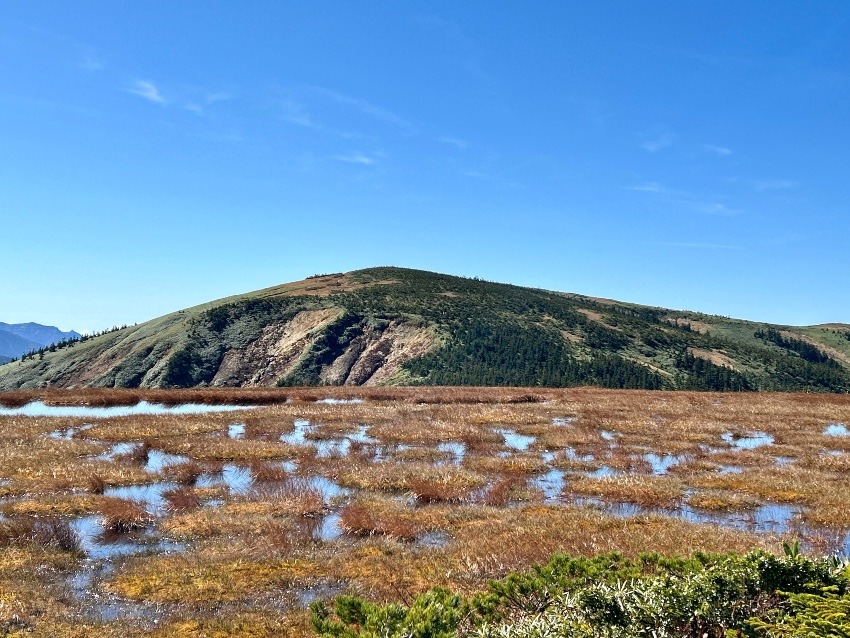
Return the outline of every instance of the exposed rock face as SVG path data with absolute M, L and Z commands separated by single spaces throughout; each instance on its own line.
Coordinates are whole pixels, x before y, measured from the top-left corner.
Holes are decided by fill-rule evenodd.
M 346 385 L 378 385 L 390 381 L 393 376 L 398 373 L 405 362 L 423 355 L 438 344 L 431 331 L 423 327 L 416 327 L 400 322 L 392 322 L 377 340 L 371 342 L 357 359 L 345 381 Z
M 291 322 L 274 324 L 265 327 L 260 337 L 243 349 L 234 349 L 226 353 L 212 384 L 218 386 L 270 386 L 290 371 L 312 342 L 312 337 L 338 317 L 343 312 L 337 308 L 303 311 L 297 314 Z
M 300 312 L 289 323 L 278 323 L 265 327 L 260 337 L 243 348 L 230 350 L 225 355 L 212 383 L 217 386 L 271 386 L 294 370 L 309 352 L 314 342 L 326 328 L 343 314 L 339 309 L 328 309 Z M 387 382 L 398 372 L 406 361 L 424 354 L 438 343 L 430 330 L 396 320 L 383 328 L 365 327 L 361 333 L 346 344 L 340 354 L 322 366 L 319 378 L 321 383 L 331 385 L 375 385 Z

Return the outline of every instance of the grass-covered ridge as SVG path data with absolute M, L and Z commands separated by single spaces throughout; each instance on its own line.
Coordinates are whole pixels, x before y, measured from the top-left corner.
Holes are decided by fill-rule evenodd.
M 840 392 L 850 391 L 850 326 L 838 324 L 800 328 L 768 325 L 690 312 L 676 311 L 407 269 L 386 267 L 316 277 L 187 309 L 140 325 L 115 331 L 0 367 L 0 389 L 54 386 L 152 387 L 318 385 L 465 385 L 566 387 L 584 385 L 626 388 L 752 391 L 769 390 Z

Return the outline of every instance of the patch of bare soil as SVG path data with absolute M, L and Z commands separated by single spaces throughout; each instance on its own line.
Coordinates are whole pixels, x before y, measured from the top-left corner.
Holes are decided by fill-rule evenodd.
M 337 318 L 343 312 L 335 307 L 319 310 L 303 311 L 299 313 L 288 323 L 271 325 L 264 328 L 259 338 L 244 348 L 231 350 L 225 354 L 221 365 L 212 382 L 216 386 L 268 386 L 273 385 L 292 368 L 312 341 L 313 334 Z
M 664 321 L 679 326 L 683 326 L 690 325 L 691 330 L 704 334 L 708 332 L 711 328 L 710 324 L 696 320 L 684 317 L 668 317 L 664 317 Z
M 371 347 L 366 349 L 352 369 L 352 373 L 346 382 L 347 386 L 355 382 L 354 375 L 365 378 L 364 385 L 379 385 L 387 381 L 400 370 L 404 363 L 414 358 L 424 355 L 436 345 L 437 341 L 430 330 L 424 327 L 415 327 L 408 324 L 393 322 L 384 332 L 380 340 Z
M 817 348 L 829 356 L 846 364 L 850 365 L 850 358 L 844 353 L 836 349 L 822 343 L 805 335 L 785 330 L 779 332 L 784 338 L 797 339 Z
M 708 361 L 713 364 L 729 368 L 736 371 L 739 371 L 734 360 L 719 351 L 696 348 L 688 348 L 689 353 L 693 356 Z

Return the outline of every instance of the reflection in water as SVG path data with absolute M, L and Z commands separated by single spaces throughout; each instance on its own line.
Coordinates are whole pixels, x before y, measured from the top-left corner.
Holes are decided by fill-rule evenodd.
M 848 430 L 846 425 L 842 423 L 831 423 L 825 428 L 824 434 L 828 436 L 845 436 L 850 435 L 850 431 Z
M 164 497 L 165 493 L 178 487 L 177 483 L 167 482 L 149 484 L 108 487 L 103 491 L 105 496 L 129 500 L 144 508 L 150 514 L 156 516 L 163 516 L 166 512 L 166 503 Z
M 653 474 L 658 475 L 664 475 L 672 467 L 684 461 L 685 457 L 681 456 L 666 454 L 659 455 L 654 453 L 648 453 L 643 457 L 651 466 Z
M 500 429 L 495 431 L 504 438 L 506 446 L 519 451 L 527 450 L 530 445 L 535 441 L 535 437 L 520 434 L 513 430 L 507 429 Z
M 728 432 L 721 435 L 723 441 L 733 446 L 734 450 L 746 450 L 753 449 L 767 445 L 772 444 L 774 439 L 771 435 L 763 432 L 757 432 L 747 436 L 740 436 Z

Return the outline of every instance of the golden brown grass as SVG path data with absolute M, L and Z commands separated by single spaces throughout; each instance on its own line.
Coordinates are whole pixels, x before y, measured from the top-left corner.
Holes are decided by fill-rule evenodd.
M 167 614 L 155 629 L 128 621 L 107 622 L 96 629 L 97 636 L 301 635 L 307 615 L 298 606 L 298 594 L 320 583 L 341 583 L 345 590 L 379 600 L 400 600 L 439 584 L 467 593 L 480 590 L 488 580 L 547 560 L 555 550 L 586 555 L 617 549 L 629 554 L 655 550 L 667 554 L 688 554 L 695 550 L 740 551 L 762 546 L 776 549 L 778 539 L 661 516 L 617 517 L 589 507 L 545 504 L 530 480 L 548 469 L 540 455 L 547 450 L 555 460 L 548 465 L 567 470 L 564 501 L 584 496 L 654 508 L 677 508 L 683 502 L 721 517 L 778 501 L 803 507 L 794 532 L 806 534 L 811 547 L 828 547 L 850 527 L 850 437 L 827 437 L 822 432 L 829 422 L 850 423 L 850 397 L 831 395 L 666 393 L 582 389 L 562 390 L 466 388 L 276 388 L 272 389 L 166 391 L 52 390 L 0 395 L 0 402 L 19 405 L 36 398 L 55 403 L 126 404 L 142 400 L 164 402 L 244 403 L 262 407 L 236 413 L 177 416 L 163 415 L 103 419 L 68 440 L 50 438 L 49 432 L 79 428 L 83 419 L 0 417 L 0 512 L 11 517 L 62 518 L 111 512 L 117 530 L 146 525 L 150 534 L 187 542 L 187 551 L 176 555 L 142 555 L 119 561 L 105 588 L 114 594 L 163 604 Z M 31 635 L 85 636 L 95 631 L 65 587 L 65 578 L 81 565 L 73 554 L 36 542 L 14 541 L 0 548 L 0 626 L 16 614 Z M 138 505 L 101 495 L 107 487 L 165 480 L 182 484 L 166 496 L 167 514 L 152 520 Z M 217 474 L 228 461 L 249 468 L 256 484 L 246 495 L 232 494 L 225 486 L 193 487 L 199 473 Z M 349 437 L 365 424 L 374 442 L 351 445 L 346 456 L 319 458 L 310 442 Z M 190 461 L 153 475 L 143 470 L 145 448 L 186 455 Z M 766 432 L 774 444 L 747 451 L 734 450 L 720 438 L 726 433 Z M 351 497 L 327 500 L 304 478 L 326 476 L 353 490 Z M 279 441 L 298 418 L 312 423 L 306 446 L 294 446 Z M 537 439 L 526 452 L 508 449 L 497 430 L 508 428 Z M 665 476 L 652 476 L 646 453 L 683 457 Z M 320 543 L 317 532 L 331 511 L 341 515 L 341 538 Z M 118 442 L 138 443 L 132 459 L 96 460 Z M 437 447 L 443 441 L 465 446 L 462 463 Z M 409 541 L 436 530 L 446 537 L 444 546 Z M 589 478 L 585 474 L 604 465 L 619 473 L 611 478 Z M 245 422 L 243 440 L 227 438 L 228 424 Z M 315 403 L 325 397 L 365 399 L 357 404 Z M 292 473 L 281 468 L 281 460 L 298 462 Z M 615 441 L 604 440 L 602 431 L 616 432 Z M 222 504 L 204 505 L 212 497 Z
M 569 483 L 568 490 L 572 493 L 585 496 L 597 497 L 609 501 L 634 503 L 645 507 L 673 509 L 680 505 L 683 494 L 684 487 L 681 481 L 671 477 L 625 475 L 599 478 L 580 478 Z
M 739 512 L 749 510 L 754 508 L 761 504 L 761 500 L 750 495 L 732 492 L 716 491 L 704 491 L 693 494 L 687 499 L 687 503 L 693 507 L 705 510 L 727 512 Z

